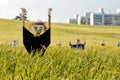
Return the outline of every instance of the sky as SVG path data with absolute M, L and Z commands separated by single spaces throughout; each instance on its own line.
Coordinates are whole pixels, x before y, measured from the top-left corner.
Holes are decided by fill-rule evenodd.
M 34 21 L 40 20 L 45 21 L 47 21 L 48 8 L 52 8 L 53 9 L 52 13 L 51 17 L 52 15 L 52 22 L 66 23 L 68 18 L 73 18 L 75 14 L 77 14 L 81 16 L 83 16 L 85 12 L 97 12 L 98 8 L 104 8 L 105 12 L 108 13 L 106 12 L 115 13 L 117 8 L 118 10 L 120 7 L 120 0 L 0 0 L 0 18 L 7 18 L 11 19 L 15 18 L 15 16 L 19 15 L 21 13 L 21 9 L 19 8 L 26 8 L 27 12 L 28 10 L 27 16 L 29 20 Z

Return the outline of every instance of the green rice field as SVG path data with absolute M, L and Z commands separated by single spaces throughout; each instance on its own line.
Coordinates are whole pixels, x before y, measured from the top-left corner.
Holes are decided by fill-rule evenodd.
M 33 58 L 32 53 L 28 54 L 25 49 L 22 43 L 22 25 L 21 21 L 12 20 L 4 19 L 0 19 L 0 80 L 120 80 L 120 47 L 117 47 L 117 44 L 120 40 L 120 26 L 98 26 L 78 25 L 72 24 L 52 23 L 51 29 L 52 28 L 51 44 L 50 47 L 46 50 L 45 54 L 42 58 L 40 55 L 42 55 L 37 53 L 36 54 Z M 72 44 L 73 42 L 74 44 L 76 39 L 80 39 L 81 43 L 83 43 L 85 39 L 87 43 L 85 49 L 86 50 L 75 49 L 71 49 L 68 43 L 71 39 Z M 18 46 L 12 47 L 8 45 L 12 40 L 18 40 Z M 57 42 L 60 40 L 62 42 L 62 46 L 60 47 L 57 46 Z M 26 22 L 26 26 L 29 30 L 30 28 L 29 26 L 31 22 Z M 103 40 L 105 41 L 106 45 L 107 46 L 102 46 L 100 45 Z

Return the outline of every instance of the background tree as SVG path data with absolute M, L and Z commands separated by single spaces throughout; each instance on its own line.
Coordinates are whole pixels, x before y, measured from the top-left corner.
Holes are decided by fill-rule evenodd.
M 21 13 L 15 17 L 15 20 L 22 20 L 22 14 Z M 27 17 L 25 15 L 25 20 L 27 20 Z

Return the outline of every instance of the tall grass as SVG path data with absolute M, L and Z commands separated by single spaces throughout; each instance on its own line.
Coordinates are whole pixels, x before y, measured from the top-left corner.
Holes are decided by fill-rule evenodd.
M 105 48 L 99 48 L 101 47 L 95 48 L 91 47 L 91 48 L 84 50 L 71 49 L 68 47 L 59 47 L 61 48 L 56 47 L 52 47 L 52 46 L 48 48 L 44 56 L 40 58 L 40 54 L 36 54 L 34 57 L 26 52 L 22 46 L 16 47 L 12 47 L 1 45 L 0 50 L 0 80 L 119 80 L 120 78 L 120 55 L 120 50 L 119 48 L 113 49 L 117 51 L 114 52 L 111 48 L 111 51 L 109 47 L 109 50 Z
M 52 27 L 51 46 L 48 48 L 43 57 L 42 58 L 40 54 L 37 53 L 33 58 L 32 54 L 28 54 L 22 44 L 22 32 L 21 21 L 12 20 L 0 19 L 0 43 L 4 43 L 3 42 L 7 43 L 11 41 L 12 40 L 18 40 L 18 41 L 21 46 L 13 47 L 12 47 L 5 45 L 0 45 L 0 80 L 120 80 L 120 49 L 116 45 L 119 40 L 120 27 L 116 26 L 110 26 L 112 27 L 104 26 L 95 26 L 66 24 L 59 24 L 53 23 L 51 27 Z M 85 50 L 69 49 L 71 48 L 65 46 L 68 45 L 68 41 L 70 40 L 74 40 L 77 38 L 81 39 L 81 43 L 85 38 L 87 42 L 86 48 Z M 62 47 L 59 48 L 54 45 L 56 45 L 58 40 L 62 40 Z M 101 47 L 100 48 L 100 44 L 102 40 L 104 40 L 107 46 Z M 27 28 L 28 26 L 30 22 L 27 22 Z

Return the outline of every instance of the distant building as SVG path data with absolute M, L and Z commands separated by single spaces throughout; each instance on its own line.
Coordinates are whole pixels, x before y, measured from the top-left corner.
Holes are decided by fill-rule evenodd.
M 77 24 L 77 19 L 73 19 L 75 18 L 71 19 L 73 18 L 69 19 L 68 20 L 67 22 L 71 24 Z
M 75 16 L 74 14 L 74 18 L 68 19 L 68 21 L 67 22 L 71 24 L 78 24 L 78 16 L 80 16 L 76 14 Z
M 81 17 L 77 15 L 75 18 L 71 19 L 69 19 L 69 23 L 74 24 L 79 24 L 94 25 L 120 25 L 120 9 L 117 9 L 116 13 L 114 14 L 109 13 L 105 13 L 103 8 L 99 8 L 97 13 L 90 12 L 86 12 L 85 15 L 86 16 L 81 16 Z
M 91 13 L 90 16 L 90 25 L 120 25 L 120 14 L 103 14 L 95 13 Z
M 103 24 L 102 19 L 102 14 L 96 13 L 91 13 L 90 16 L 90 25 L 102 25 Z
M 116 9 L 116 14 L 120 14 L 120 9 Z
M 78 19 L 78 23 L 76 24 L 86 24 L 86 17 L 84 16 L 80 17 L 79 15 Z

